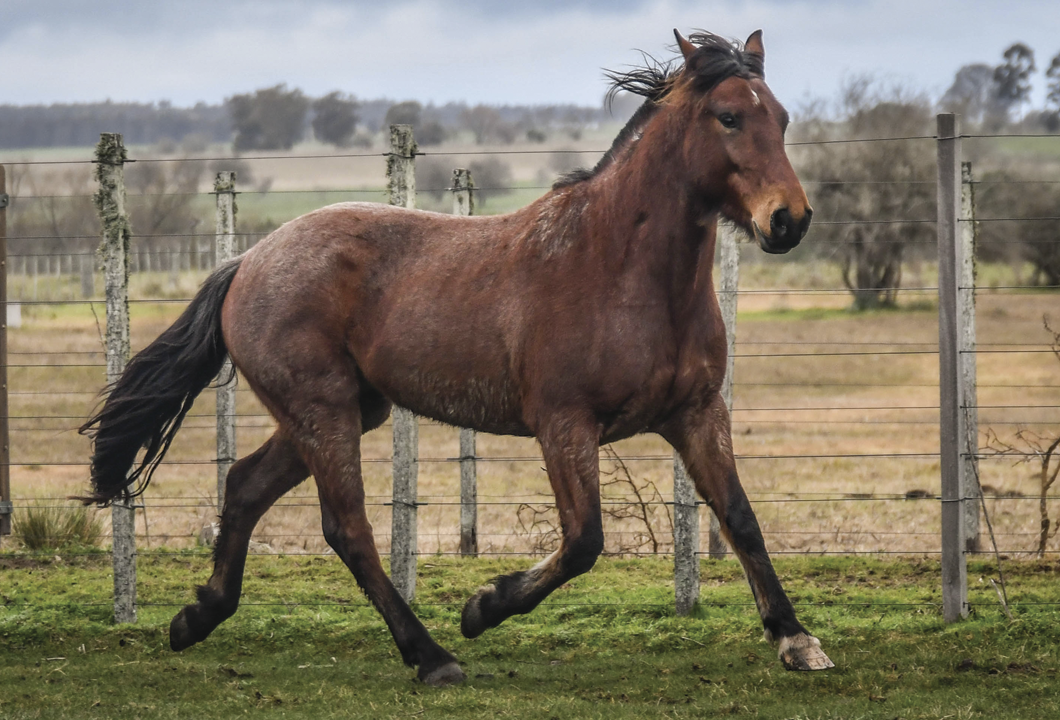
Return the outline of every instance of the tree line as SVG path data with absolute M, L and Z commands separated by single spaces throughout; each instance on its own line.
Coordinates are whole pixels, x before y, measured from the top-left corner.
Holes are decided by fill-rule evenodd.
M 235 151 L 289 149 L 299 141 L 312 139 L 338 147 L 372 144 L 372 135 L 391 122 L 413 124 L 419 145 L 437 145 L 457 133 L 468 132 L 479 143 L 510 143 L 520 140 L 541 142 L 558 132 L 576 139 L 584 127 L 611 119 L 611 114 L 605 108 L 565 104 L 534 106 L 493 106 L 450 103 L 440 106 L 413 101 L 363 100 L 337 90 L 318 98 L 311 98 L 298 89 L 280 84 L 227 98 L 223 104 L 200 104 L 187 108 L 174 107 L 171 103 L 117 103 L 111 102 L 20 106 L 0 104 L 0 149 L 95 145 L 101 132 L 121 132 L 128 144 L 154 144 L 165 142 L 231 143 Z

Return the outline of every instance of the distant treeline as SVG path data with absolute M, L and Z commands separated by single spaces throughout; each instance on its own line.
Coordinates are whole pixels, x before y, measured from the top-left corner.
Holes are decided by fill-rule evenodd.
M 192 107 L 176 107 L 165 101 L 157 103 L 123 103 L 109 102 L 20 106 L 0 104 L 0 149 L 19 149 L 70 146 L 92 146 L 98 141 L 100 132 L 117 132 L 123 134 L 126 144 L 153 144 L 165 141 L 183 141 L 191 137 L 206 143 L 230 143 L 236 132 L 230 99 L 227 103 L 212 105 L 200 103 Z M 506 124 L 523 128 L 547 126 L 581 127 L 610 119 L 612 115 L 604 109 L 571 105 L 509 106 L 492 108 Z M 409 105 L 385 99 L 356 101 L 356 123 L 366 132 L 376 132 L 384 125 L 389 110 L 396 105 Z M 422 108 L 422 115 L 450 131 L 465 128 L 470 108 L 466 103 L 450 103 L 440 106 L 429 105 Z M 312 109 L 301 121 L 304 126 L 301 137 L 312 137 Z
M 97 143 L 101 132 L 121 132 L 127 144 L 151 144 L 164 140 L 181 140 L 190 136 L 198 136 L 209 142 L 228 142 L 232 135 L 232 122 L 225 106 L 201 103 L 189 108 L 175 107 L 168 103 L 117 103 L 108 101 L 99 103 L 87 103 L 20 106 L 0 105 L 0 148 L 9 149 L 72 146 L 92 146 Z

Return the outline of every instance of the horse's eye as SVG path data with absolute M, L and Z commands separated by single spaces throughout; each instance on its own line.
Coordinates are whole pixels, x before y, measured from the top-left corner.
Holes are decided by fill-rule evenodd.
M 736 129 L 738 125 L 738 121 L 735 115 L 731 113 L 723 113 L 717 117 L 721 124 L 728 129 Z

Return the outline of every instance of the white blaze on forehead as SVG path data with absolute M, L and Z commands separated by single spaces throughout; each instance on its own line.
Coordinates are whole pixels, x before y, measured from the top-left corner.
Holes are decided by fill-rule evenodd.
M 760 99 L 757 93 L 752 89 L 751 92 L 750 90 L 753 99 L 753 103 L 756 107 L 760 105 L 761 103 Z

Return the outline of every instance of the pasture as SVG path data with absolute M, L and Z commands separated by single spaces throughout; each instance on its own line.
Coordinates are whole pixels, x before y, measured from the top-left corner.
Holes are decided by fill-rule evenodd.
M 936 313 L 931 292 L 904 291 L 900 311 L 847 312 L 848 296 L 835 289 L 827 264 L 814 262 L 746 264 L 742 273 L 735 370 L 734 442 L 741 473 L 773 554 L 836 552 L 930 553 L 938 551 L 938 481 Z M 54 503 L 85 490 L 88 443 L 73 431 L 93 406 L 103 379 L 101 343 L 92 307 L 82 305 L 24 305 L 24 327 L 11 330 L 12 489 L 17 504 Z M 978 296 L 980 429 L 1010 438 L 1017 425 L 1046 431 L 1055 425 L 1060 366 L 1048 352 L 1041 317 L 1056 311 L 1055 293 L 1004 290 L 1014 283 L 1006 266 L 982 266 L 986 289 Z M 479 436 L 479 548 L 488 556 L 551 550 L 549 487 L 533 440 L 483 435 Z M 216 488 L 213 392 L 202 394 L 158 473 L 137 520 L 141 547 L 195 547 L 200 529 L 214 519 Z M 458 547 L 459 479 L 457 430 L 425 421 L 420 428 L 420 552 L 454 553 Z M 982 459 L 981 473 L 1000 549 L 1010 554 L 1034 550 L 1038 527 L 1035 467 L 999 457 Z M 254 538 L 277 552 L 325 552 L 312 480 L 288 495 L 259 525 Z M 365 476 L 372 520 L 382 552 L 389 549 L 391 434 L 387 426 L 364 437 Z M 660 438 L 646 436 L 615 444 L 633 483 L 648 496 L 655 487 L 660 501 L 672 494 L 671 451 Z M 272 422 L 244 386 L 237 395 L 239 453 L 251 452 L 272 432 Z M 142 347 L 177 317 L 180 302 L 132 304 L 132 347 Z M 132 297 L 188 297 L 203 275 L 133 274 Z M 606 518 L 608 552 L 652 552 L 642 521 Z M 667 507 L 655 503 L 647 516 L 662 552 L 671 546 Z M 632 498 L 632 487 L 620 473 L 604 494 L 617 503 Z M 929 286 L 934 282 L 928 265 L 920 273 L 909 285 Z M 616 463 L 604 458 L 605 471 L 617 471 Z M 13 292 L 27 279 L 15 276 Z
M 463 640 L 458 630 L 460 604 L 475 586 L 510 567 L 512 560 L 423 559 L 416 611 L 434 635 L 459 657 L 470 679 L 463 685 L 438 691 L 421 685 L 401 663 L 382 620 L 357 591 L 346 569 L 335 557 L 253 556 L 249 558 L 242 609 L 203 643 L 179 654 L 168 649 L 167 627 L 171 614 L 191 596 L 188 578 L 205 576 L 209 562 L 204 552 L 168 554 L 154 551 L 140 554 L 140 621 L 134 626 L 111 623 L 109 556 L 0 557 L 0 716 L 10 720 L 80 717 L 151 718 L 256 716 L 298 718 L 458 718 L 469 717 L 556 718 L 694 717 L 815 718 L 1050 718 L 1060 714 L 1057 610 L 1060 567 L 1055 560 L 1005 563 L 1014 620 L 1004 618 L 989 585 L 978 581 L 995 571 L 988 563 L 970 562 L 974 610 L 970 620 L 946 627 L 940 618 L 937 562 L 928 559 L 778 558 L 777 567 L 804 621 L 818 634 L 838 667 L 825 673 L 786 673 L 761 637 L 761 626 L 736 561 L 703 562 L 703 597 L 692 618 L 674 617 L 671 561 L 664 559 L 602 559 L 593 571 L 561 589 L 532 614 L 515 618 L 475 640 Z
M 433 634 L 466 665 L 468 684 L 437 692 L 416 684 L 397 657 L 384 626 L 324 542 L 312 479 L 289 494 L 257 526 L 242 610 L 207 641 L 179 655 L 168 651 L 168 620 L 210 572 L 198 533 L 216 517 L 214 403 L 209 390 L 198 401 L 137 513 L 140 621 L 135 627 L 111 624 L 109 556 L 92 552 L 19 552 L 6 537 L 0 563 L 0 717 L 171 717 L 267 712 L 282 716 L 696 717 L 715 714 L 786 718 L 1049 717 L 1056 715 L 1057 537 L 1049 542 L 1047 560 L 1030 560 L 1038 535 L 1036 468 L 1007 456 L 982 458 L 980 469 L 1016 618 L 1005 619 L 990 581 L 998 572 L 988 556 L 973 556 L 969 571 L 972 619 L 947 627 L 940 616 L 937 308 L 932 263 L 907 262 L 898 310 L 853 313 L 826 251 L 814 250 L 812 230 L 804 246 L 777 263 L 744 246 L 737 331 L 734 443 L 740 471 L 781 576 L 803 619 L 839 666 L 831 673 L 786 674 L 766 643 L 736 561 L 703 561 L 703 595 L 693 618 L 674 617 L 669 501 L 672 497 L 672 451 L 654 436 L 623 441 L 603 458 L 606 502 L 643 512 L 606 514 L 605 557 L 590 574 L 560 589 L 540 609 L 470 642 L 458 635 L 459 607 L 474 588 L 498 573 L 525 567 L 557 543 L 551 493 L 533 441 L 481 435 L 478 444 L 480 560 L 458 559 L 457 431 L 426 421 L 420 427 L 418 613 Z M 13 492 L 16 505 L 55 504 L 86 489 L 88 443 L 72 430 L 88 415 L 103 381 L 100 304 L 24 304 L 24 325 L 9 331 Z M 1059 370 L 1041 320 L 1056 313 L 1056 291 L 1023 290 L 1024 267 L 981 263 L 978 296 L 980 429 L 1009 439 L 1018 427 L 1052 431 L 1060 404 Z M 348 199 L 381 200 L 382 158 L 292 159 L 257 162 L 255 170 L 270 188 L 240 196 L 240 223 L 266 227 L 325 203 Z M 132 345 L 140 349 L 172 322 L 205 273 L 133 273 Z M 386 425 L 363 439 L 366 491 L 379 549 L 389 551 L 391 437 Z M 542 192 L 553 171 L 541 156 L 514 155 L 512 183 L 522 189 L 486 204 L 487 213 L 518 207 Z M 273 423 L 243 387 L 237 402 L 239 454 L 250 452 L 270 434 Z M 77 299 L 77 277 L 11 276 L 11 298 Z M 196 212 L 209 219 L 212 197 L 196 197 Z

